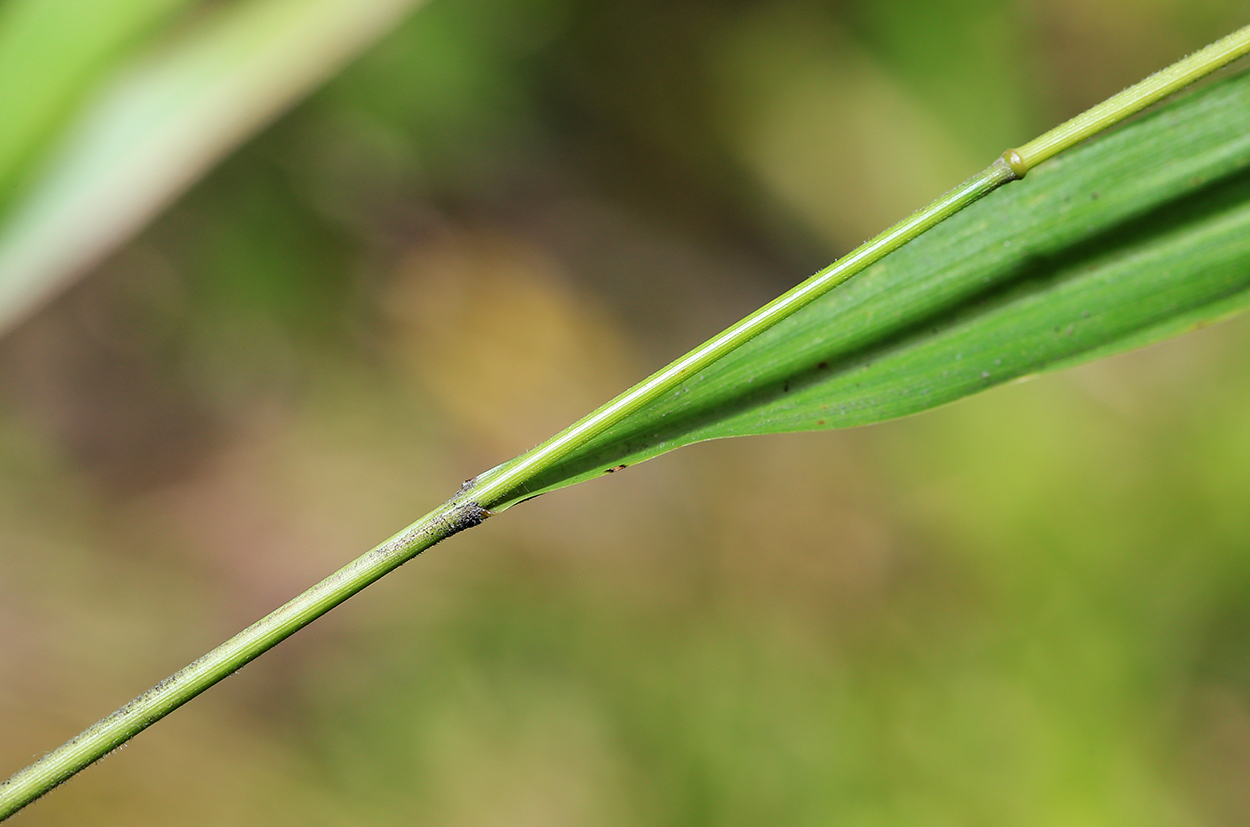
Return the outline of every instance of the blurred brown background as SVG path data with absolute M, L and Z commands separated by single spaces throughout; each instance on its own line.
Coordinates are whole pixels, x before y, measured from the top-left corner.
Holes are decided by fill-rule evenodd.
M 0 343 L 0 776 L 21 767 L 426 511 L 472 475 L 519 453 L 1016 145 L 1245 21 L 1246 5 L 1225 0 L 733 0 L 432 0 L 339 76 L 228 159 L 125 248 Z M 1131 355 L 1003 389 L 919 417 L 860 430 L 707 443 L 526 504 L 420 557 L 15 818 L 17 824 L 1241 825 L 1250 818 L 1250 327 L 1243 318 Z

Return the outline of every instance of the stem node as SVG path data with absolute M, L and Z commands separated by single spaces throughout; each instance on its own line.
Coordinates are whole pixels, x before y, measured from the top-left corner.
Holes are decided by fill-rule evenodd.
M 1012 170 L 1015 175 L 1016 179 L 1023 179 L 1029 170 L 1029 168 L 1024 159 L 1017 150 L 1013 148 L 1008 150 L 1003 153 L 1002 158 Z

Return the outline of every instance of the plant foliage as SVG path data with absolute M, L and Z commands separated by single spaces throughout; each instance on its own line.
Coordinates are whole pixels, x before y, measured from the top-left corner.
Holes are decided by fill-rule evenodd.
M 858 426 L 916 413 L 1012 380 L 1141 346 L 1244 309 L 1250 296 L 1250 74 L 1244 72 L 1155 111 L 1120 130 L 1042 164 L 1025 178 L 999 189 L 689 379 L 681 387 L 600 434 L 513 493 L 504 505 L 657 456 L 682 445 L 713 438 Z

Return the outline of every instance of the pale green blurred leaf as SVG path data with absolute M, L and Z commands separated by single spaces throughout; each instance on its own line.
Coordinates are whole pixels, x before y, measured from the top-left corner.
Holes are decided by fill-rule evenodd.
M 419 0 L 257 0 L 213 7 L 165 41 L 123 66 L 81 109 L 35 179 L 8 211 L 0 228 L 0 331 L 21 319 L 45 299 L 132 234 L 229 151 L 317 85 L 401 18 Z
M 190 4 L 192 0 L 10 0 L 0 8 L 0 124 L 0 211 L 12 200 L 26 168 L 37 159 L 49 139 L 90 92 L 162 22 Z

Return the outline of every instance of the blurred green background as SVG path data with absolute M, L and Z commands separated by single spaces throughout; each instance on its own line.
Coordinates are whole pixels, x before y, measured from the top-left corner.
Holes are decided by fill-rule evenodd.
M 429 0 L 312 95 L 232 154 L 143 231 L 0 340 L 0 776 L 19 768 L 442 501 L 463 479 L 517 454 L 1019 143 L 1243 23 L 1246 5 L 1228 0 L 634 0 Z M 1250 325 L 1241 318 L 1145 351 L 998 390 L 926 415 L 867 429 L 708 443 L 530 503 L 420 557 L 17 817 L 15 824 L 584 825 L 1241 825 L 1250 817 Z M 95 2 L 95 25 L 127 31 L 106 54 L 31 50 L 77 78 L 16 156 L 35 177 L 96 76 L 156 50 L 230 3 L 151 2 L 141 25 L 124 19 L 136 2 Z M 57 75 L 0 75 L 9 100 L 35 101 Z M 25 186 L 21 175 L 0 196 L 0 225 Z M 0 43 L 20 15 L 0 6 Z

